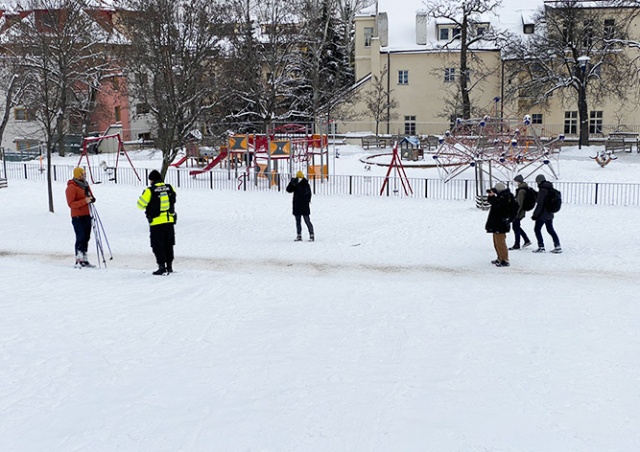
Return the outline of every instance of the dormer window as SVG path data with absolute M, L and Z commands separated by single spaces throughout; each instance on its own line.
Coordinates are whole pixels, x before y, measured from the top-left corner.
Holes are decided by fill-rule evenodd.
M 455 39 L 460 39 L 460 28 L 452 24 L 450 25 L 439 25 L 437 29 L 438 35 L 438 39 L 447 41 Z
M 535 28 L 534 24 L 524 24 L 523 29 L 523 33 L 526 34 L 534 34 L 535 30 Z

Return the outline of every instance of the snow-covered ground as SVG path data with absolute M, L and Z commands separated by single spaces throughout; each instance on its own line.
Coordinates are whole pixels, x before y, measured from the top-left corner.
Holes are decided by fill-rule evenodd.
M 106 269 L 73 269 L 73 235 L 62 182 L 54 185 L 55 214 L 48 213 L 45 183 L 10 180 L 8 188 L 0 190 L 0 389 L 0 449 L 10 451 L 464 451 L 640 451 L 640 336 L 638 207 L 564 205 L 555 222 L 565 252 L 560 255 L 511 252 L 511 268 L 494 268 L 491 236 L 484 232 L 485 214 L 469 202 L 367 197 L 315 196 L 311 213 L 318 241 L 296 243 L 290 196 L 284 193 L 179 190 L 175 275 L 155 278 L 146 220 L 135 204 L 141 188 L 106 184 L 93 186 L 113 257 Z M 595 149 L 566 149 L 560 156 L 561 181 L 640 181 L 640 156 L 629 153 L 602 169 L 588 157 Z M 343 147 L 335 169 L 342 174 L 362 174 L 361 148 Z M 408 169 L 410 177 L 437 177 L 435 170 Z M 144 166 L 148 151 L 134 154 L 135 165 Z M 525 229 L 532 237 L 532 221 L 525 220 Z M 90 258 L 97 263 L 92 237 Z M 158 167 L 157 156 L 146 165 Z M 385 168 L 370 169 L 384 176 Z

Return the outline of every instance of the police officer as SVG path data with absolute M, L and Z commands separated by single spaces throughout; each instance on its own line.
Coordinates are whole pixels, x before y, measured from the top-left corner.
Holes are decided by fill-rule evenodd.
M 150 226 L 150 245 L 155 256 L 158 268 L 152 275 L 167 275 L 173 272 L 172 263 L 174 259 L 175 231 L 174 226 L 177 219 L 175 211 L 176 194 L 171 184 L 165 184 L 161 175 L 157 170 L 152 170 L 149 175 L 150 186 L 144 190 L 137 203 L 139 209 L 144 210 Z

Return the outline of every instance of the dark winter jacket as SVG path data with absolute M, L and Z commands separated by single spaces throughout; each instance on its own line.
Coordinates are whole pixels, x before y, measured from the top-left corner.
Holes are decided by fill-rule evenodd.
M 293 215 L 310 215 L 310 205 L 312 194 L 310 186 L 307 179 L 303 178 L 299 180 L 297 178 L 293 178 L 286 188 L 286 192 L 293 193 Z
M 510 231 L 509 204 L 513 196 L 509 189 L 504 189 L 495 196 L 488 196 L 488 201 L 491 206 L 486 223 L 485 228 L 488 233 L 507 233 Z
M 538 196 L 536 202 L 536 206 L 533 212 L 532 217 L 533 220 L 547 221 L 554 219 L 554 214 L 546 210 L 545 203 L 549 192 L 549 188 L 553 188 L 553 184 L 550 182 L 545 180 L 538 184 Z
M 526 216 L 526 212 L 523 207 L 525 199 L 527 193 L 528 185 L 526 182 L 523 182 L 518 184 L 515 197 L 520 207 L 516 216 L 516 218 L 521 220 Z

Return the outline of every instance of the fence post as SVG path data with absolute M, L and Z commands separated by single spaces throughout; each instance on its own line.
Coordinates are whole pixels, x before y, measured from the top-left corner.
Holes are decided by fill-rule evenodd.
M 25 180 L 28 180 L 28 176 L 26 163 L 24 163 L 23 166 L 24 170 L 24 174 Z
M 53 177 L 54 181 L 57 181 L 57 165 L 53 165 Z
M 428 198 L 428 179 L 425 179 L 425 198 Z
M 350 175 L 349 178 L 349 195 L 352 195 L 353 194 L 352 185 L 352 177 L 354 177 Z
M 598 203 L 598 194 L 599 184 L 597 183 L 595 183 L 595 198 L 594 202 L 596 206 Z
M 464 198 L 465 200 L 468 199 L 468 180 L 465 179 L 465 183 Z

